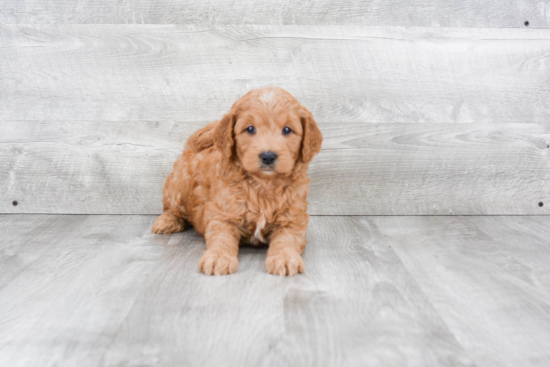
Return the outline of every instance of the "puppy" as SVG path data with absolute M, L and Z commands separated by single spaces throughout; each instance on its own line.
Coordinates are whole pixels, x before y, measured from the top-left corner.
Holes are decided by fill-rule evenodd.
M 284 276 L 291 276 L 304 272 L 304 263 L 301 256 L 306 244 L 306 233 L 309 217 L 307 213 L 307 196 L 309 191 L 308 164 L 321 149 L 322 135 L 311 113 L 288 92 L 280 88 L 271 87 L 253 90 L 237 101 L 223 118 L 197 131 L 188 139 L 182 154 L 175 163 L 163 189 L 163 214 L 157 218 L 152 228 L 153 233 L 171 233 L 183 231 L 188 223 L 205 237 L 207 249 L 200 259 L 198 269 L 208 275 L 222 275 L 234 273 L 238 266 L 238 252 L 240 244 L 269 244 L 265 265 L 268 273 Z

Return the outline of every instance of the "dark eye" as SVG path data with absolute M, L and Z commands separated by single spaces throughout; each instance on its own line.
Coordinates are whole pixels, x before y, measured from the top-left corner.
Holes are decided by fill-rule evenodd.
M 283 135 L 288 135 L 293 131 L 287 126 L 285 126 L 282 131 L 283 133 Z
M 249 126 L 246 130 L 249 134 L 255 134 L 256 131 L 254 127 L 253 126 Z

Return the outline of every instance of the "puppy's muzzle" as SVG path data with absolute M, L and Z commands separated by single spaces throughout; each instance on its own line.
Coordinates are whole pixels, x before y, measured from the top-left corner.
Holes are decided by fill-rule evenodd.
M 266 152 L 262 152 L 260 155 L 260 159 L 263 165 L 270 166 L 272 166 L 277 158 L 278 157 L 276 153 L 272 151 L 268 151 Z

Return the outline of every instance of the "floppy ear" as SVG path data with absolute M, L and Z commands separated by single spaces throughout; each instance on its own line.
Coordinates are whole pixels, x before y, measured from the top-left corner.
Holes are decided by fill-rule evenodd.
M 301 119 L 303 130 L 301 153 L 301 160 L 305 163 L 309 163 L 313 158 L 320 151 L 323 138 L 320 130 L 317 125 L 317 124 L 312 115 L 307 109 L 302 110 L 302 115 Z
M 221 152 L 223 157 L 228 160 L 232 159 L 234 148 L 234 132 L 235 116 L 233 113 L 229 112 L 220 120 L 218 125 L 215 129 L 213 135 L 213 139 L 215 147 Z

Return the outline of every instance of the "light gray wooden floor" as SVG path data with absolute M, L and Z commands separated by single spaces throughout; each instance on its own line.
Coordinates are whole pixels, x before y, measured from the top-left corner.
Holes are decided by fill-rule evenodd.
M 206 277 L 195 270 L 205 242 L 194 231 L 173 235 L 152 235 L 149 230 L 155 216 L 47 215 L 0 215 L 0 366 L 357 366 L 361 365 L 410 366 L 550 366 L 550 217 L 471 216 L 467 217 L 313 217 L 309 229 L 309 244 L 305 253 L 306 273 L 291 279 L 266 275 L 263 265 L 266 249 L 242 248 L 238 273 L 225 277 Z

